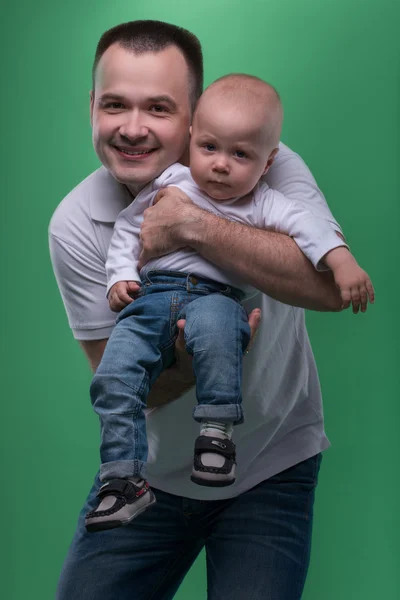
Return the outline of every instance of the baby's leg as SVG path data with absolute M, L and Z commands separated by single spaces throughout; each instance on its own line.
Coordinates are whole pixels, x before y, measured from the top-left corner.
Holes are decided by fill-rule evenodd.
M 92 381 L 90 391 L 94 410 L 98 413 L 101 423 L 101 458 L 100 479 L 107 484 L 101 488 L 101 503 L 93 514 L 87 517 L 87 527 L 92 530 L 96 530 L 124 524 L 135 516 L 134 511 L 147 501 L 154 500 L 151 492 L 145 494 L 147 487 L 143 480 L 148 451 L 144 410 L 149 389 L 164 368 L 172 362 L 174 354 L 174 339 L 170 326 L 170 316 L 171 294 L 161 292 L 140 297 L 124 309 L 106 347 L 102 360 Z M 122 498 L 127 503 L 114 513 L 111 508 L 116 507 L 116 498 Z
M 243 420 L 243 412 L 241 404 L 242 363 L 243 353 L 250 341 L 250 330 L 245 311 L 238 301 L 222 294 L 211 294 L 192 301 L 186 308 L 186 318 L 185 337 L 188 351 L 193 354 L 193 369 L 196 376 L 196 388 L 198 404 L 194 409 L 193 417 L 202 424 L 201 434 L 196 442 L 195 463 L 192 480 L 202 485 L 231 485 L 234 481 L 235 448 L 230 439 L 232 424 L 240 424 Z

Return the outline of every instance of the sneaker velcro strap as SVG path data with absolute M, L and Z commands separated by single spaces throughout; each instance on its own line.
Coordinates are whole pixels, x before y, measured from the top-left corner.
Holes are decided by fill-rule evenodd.
M 219 454 L 227 458 L 235 458 L 235 444 L 231 440 L 227 439 L 222 439 L 214 437 L 206 436 L 200 436 L 196 439 L 195 446 L 195 454 L 206 452 L 210 452 Z
M 113 479 L 106 483 L 102 486 L 97 494 L 99 498 L 112 494 L 118 496 L 124 496 L 128 501 L 132 501 L 135 498 L 139 497 L 145 493 L 148 489 L 148 484 L 146 481 L 142 487 L 136 485 L 130 481 L 123 479 Z

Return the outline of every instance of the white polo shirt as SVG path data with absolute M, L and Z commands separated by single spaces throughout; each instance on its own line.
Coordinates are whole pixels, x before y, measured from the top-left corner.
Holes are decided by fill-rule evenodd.
M 221 499 L 237 495 L 279 472 L 326 449 L 329 445 L 324 431 L 321 395 L 317 372 L 305 325 L 304 311 L 278 302 L 259 292 L 244 304 L 248 311 L 260 306 L 262 313 L 262 321 L 252 350 L 245 359 L 243 373 L 243 404 L 246 420 L 233 431 L 237 449 L 237 479 L 234 485 L 226 488 L 203 488 L 190 481 L 194 442 L 198 432 L 198 425 L 192 418 L 192 410 L 196 402 L 194 390 L 189 391 L 172 403 L 147 412 L 147 433 L 149 445 L 148 478 L 150 485 L 171 493 L 198 499 Z M 126 187 L 115 180 L 102 166 L 82 182 L 59 205 L 52 218 L 49 230 L 52 263 L 74 337 L 78 340 L 92 340 L 108 338 L 114 326 L 116 315 L 110 311 L 106 297 L 107 282 L 105 265 L 114 223 L 119 213 L 132 202 L 132 197 Z M 334 229 L 340 230 L 310 172 L 299 156 L 281 143 L 279 153 L 266 178 L 268 185 L 282 193 L 288 200 L 295 200 L 316 216 L 331 222 Z

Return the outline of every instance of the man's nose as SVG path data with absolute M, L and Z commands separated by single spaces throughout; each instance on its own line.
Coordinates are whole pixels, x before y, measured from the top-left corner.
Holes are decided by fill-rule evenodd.
M 213 170 L 219 173 L 229 173 L 229 162 L 227 158 L 223 154 L 216 156 L 214 162 L 213 166 Z
M 119 131 L 121 136 L 125 137 L 131 141 L 142 138 L 147 137 L 149 131 L 144 119 L 143 115 L 138 111 L 132 111 L 126 115 L 126 119 L 120 127 Z

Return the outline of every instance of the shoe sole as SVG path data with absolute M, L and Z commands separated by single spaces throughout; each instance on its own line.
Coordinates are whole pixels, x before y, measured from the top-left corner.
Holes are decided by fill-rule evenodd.
M 232 485 L 235 481 L 235 479 L 227 480 L 228 481 L 218 480 L 208 480 L 191 475 L 191 481 L 199 485 L 209 487 L 226 487 Z
M 87 532 L 94 532 L 112 529 L 129 525 L 134 519 L 149 508 L 157 502 L 154 496 L 153 499 L 147 504 L 141 508 L 136 511 L 129 519 L 121 520 L 110 521 L 98 522 L 85 525 Z

